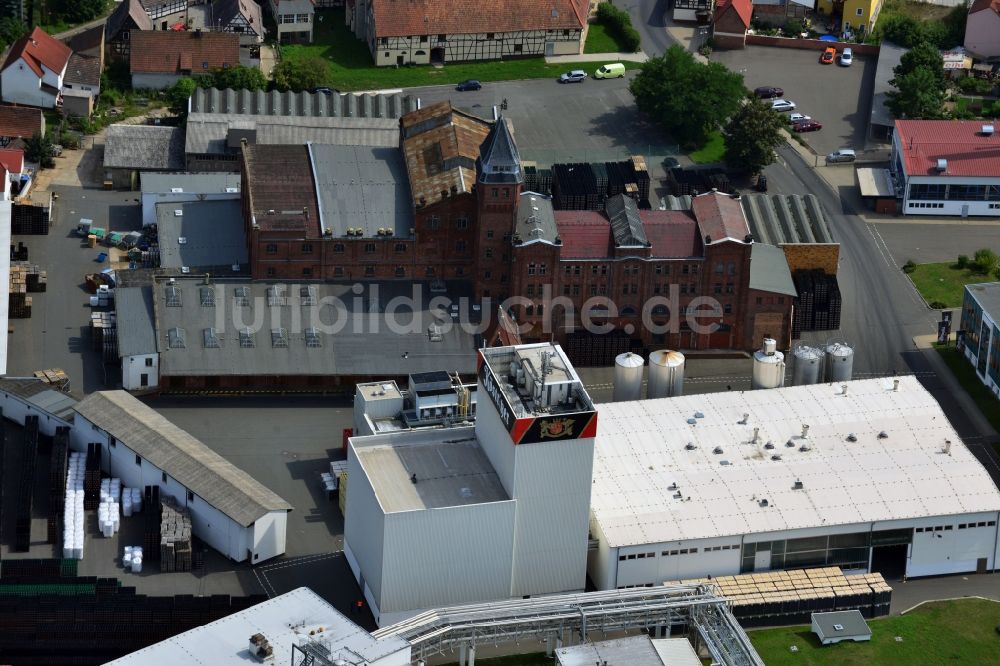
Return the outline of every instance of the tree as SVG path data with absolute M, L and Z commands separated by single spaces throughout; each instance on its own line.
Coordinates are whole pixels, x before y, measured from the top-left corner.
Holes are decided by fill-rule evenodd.
M 59 0 L 57 6 L 57 12 L 61 17 L 70 22 L 85 22 L 97 18 L 103 14 L 106 9 L 108 4 L 108 0 Z
M 193 79 L 184 77 L 180 79 L 172 86 L 165 91 L 165 98 L 171 111 L 178 115 L 186 115 L 188 108 L 188 101 L 198 87 Z
M 884 102 L 896 118 L 927 119 L 942 117 L 945 93 L 937 87 L 937 78 L 935 74 L 925 69 L 918 69 L 892 80 L 898 90 L 887 93 L 888 100 Z
M 274 68 L 274 78 L 276 86 L 283 91 L 291 90 L 296 91 L 308 90 L 327 85 L 328 71 L 327 63 L 322 58 L 311 57 L 294 60 L 284 60 Z
M 784 141 L 781 131 L 785 124 L 783 116 L 773 111 L 769 105 L 754 98 L 748 98 L 747 102 L 732 116 L 723 131 L 726 146 L 725 161 L 731 168 L 757 173 L 765 166 L 774 162 L 776 158 L 775 148 Z
M 26 160 L 37 163 L 43 168 L 50 168 L 54 167 L 54 150 L 51 138 L 36 131 L 31 138 L 25 140 L 25 145 L 24 152 Z
M 933 74 L 938 88 L 943 91 L 946 87 L 946 80 L 943 65 L 943 59 L 939 50 L 929 42 L 921 41 L 901 57 L 900 64 L 895 67 L 893 71 L 896 78 L 910 74 L 915 71 L 921 69 L 926 70 Z M 895 79 L 889 82 L 895 85 Z
M 214 69 L 210 76 L 200 77 L 198 83 L 199 87 L 212 87 L 220 89 L 251 90 L 264 90 L 268 84 L 268 80 L 258 68 L 245 67 L 240 65 L 223 69 Z
M 701 64 L 692 55 L 678 46 L 673 46 L 665 53 L 644 63 L 640 72 L 630 84 L 630 89 L 640 109 L 661 125 L 684 147 L 696 147 L 704 143 L 709 133 L 717 129 L 740 108 L 740 104 L 747 93 L 741 75 L 731 72 L 719 63 Z
M 973 267 L 976 273 L 984 275 L 990 275 L 1000 267 L 1000 259 L 996 253 L 992 249 L 984 248 L 976 251 L 973 258 Z
M 12 44 L 23 36 L 26 32 L 26 26 L 11 16 L 0 18 L 0 52 L 2 52 L 6 46 Z

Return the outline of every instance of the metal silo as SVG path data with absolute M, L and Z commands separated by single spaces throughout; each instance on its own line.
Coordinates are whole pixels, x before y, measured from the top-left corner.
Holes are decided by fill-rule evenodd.
M 792 385 L 818 384 L 822 379 L 822 372 L 824 361 L 824 354 L 821 349 L 807 345 L 801 344 L 794 349 L 793 356 L 793 366 Z
M 685 357 L 681 352 L 668 350 L 659 350 L 649 354 L 649 372 L 647 392 L 647 397 L 651 399 L 667 397 L 680 396 L 683 391 Z
M 764 338 L 762 349 L 755 352 L 752 373 L 752 389 L 771 388 L 777 388 L 784 385 L 785 371 L 784 353 L 776 350 L 776 340 L 769 338 Z
M 641 399 L 641 390 L 644 361 L 643 356 L 627 352 L 617 356 L 615 360 L 613 396 L 613 401 L 632 401 Z
M 852 346 L 842 340 L 830 340 L 825 349 L 825 376 L 827 382 L 838 382 L 852 380 L 854 351 Z

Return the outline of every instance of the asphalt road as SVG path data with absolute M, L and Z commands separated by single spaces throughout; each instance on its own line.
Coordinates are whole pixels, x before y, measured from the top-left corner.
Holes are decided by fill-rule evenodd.
M 921 221 L 905 222 L 894 221 L 877 223 L 876 229 L 892 253 L 897 265 L 901 265 L 909 260 L 919 263 L 944 262 L 955 261 L 959 253 L 971 256 L 980 248 L 1000 248 L 1000 223 L 994 220 L 971 223 L 966 220 L 955 220 L 945 224 L 926 223 Z
M 628 88 L 630 76 L 621 79 L 601 80 L 590 79 L 578 84 L 559 84 L 554 80 L 533 80 L 486 83 L 480 91 L 458 92 L 451 86 L 437 86 L 408 89 L 407 93 L 419 97 L 423 105 L 449 100 L 457 107 L 480 117 L 492 119 L 494 106 L 499 107 L 505 98 L 509 108 L 502 113 L 512 121 L 522 159 L 538 162 L 543 165 L 561 162 L 621 160 L 633 154 L 643 154 L 651 168 L 665 156 L 676 154 L 676 147 L 660 127 L 648 121 L 636 108 Z
M 676 43 L 666 30 L 667 23 L 666 18 L 670 1 L 666 0 L 611 0 L 616 6 L 629 12 L 633 25 L 639 33 L 641 38 L 642 50 L 651 57 L 661 54 Z

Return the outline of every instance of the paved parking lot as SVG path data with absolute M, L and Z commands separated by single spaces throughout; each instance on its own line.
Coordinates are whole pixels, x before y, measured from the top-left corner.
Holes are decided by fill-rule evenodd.
M 972 256 L 978 248 L 1000 248 L 1000 223 L 993 221 L 980 221 L 976 223 L 957 219 L 952 222 L 937 223 L 907 222 L 894 221 L 876 223 L 874 228 L 884 241 L 896 262 L 900 265 L 908 260 L 920 263 L 955 261 L 959 253 Z
M 814 151 L 823 155 L 842 147 L 851 147 L 859 150 L 864 147 L 876 66 L 876 58 L 856 55 L 852 67 L 819 64 L 819 51 L 757 46 L 749 46 L 742 50 L 712 52 L 711 59 L 743 74 L 747 88 L 769 85 L 784 88 L 786 98 L 798 104 L 796 111 L 810 116 L 823 124 L 823 130 L 802 134 Z

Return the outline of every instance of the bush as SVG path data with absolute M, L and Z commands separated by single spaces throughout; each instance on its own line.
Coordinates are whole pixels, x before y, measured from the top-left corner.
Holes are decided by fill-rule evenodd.
M 632 26 L 630 15 L 625 11 L 616 7 L 609 2 L 603 2 L 598 6 L 597 19 L 607 29 L 609 33 L 620 45 L 625 51 L 636 52 L 640 49 L 641 39 L 637 30 Z
M 940 301 L 933 301 L 928 305 L 932 309 L 944 309 L 949 308 L 948 304 Z
M 992 249 L 984 248 L 976 251 L 973 258 L 973 267 L 977 273 L 984 275 L 991 275 L 1000 265 L 1000 259 L 996 253 Z
M 966 255 L 959 255 L 957 259 L 957 269 L 965 269 L 969 267 L 969 257 Z
M 971 76 L 967 76 L 957 81 L 958 87 L 963 93 L 985 95 L 990 93 L 993 88 L 993 83 L 987 80 L 978 78 Z
M 908 273 L 908 274 L 914 272 L 916 268 L 916 263 L 912 260 L 907 260 L 902 267 L 903 272 Z

